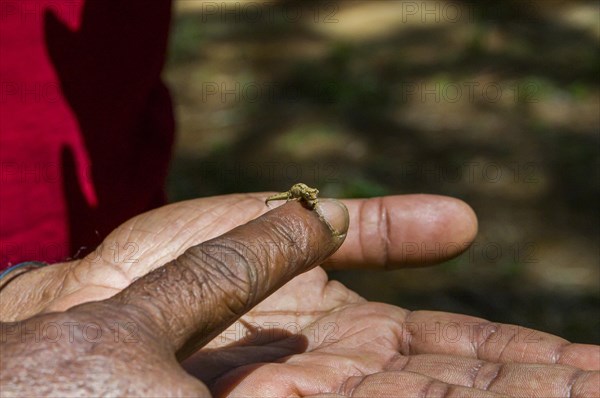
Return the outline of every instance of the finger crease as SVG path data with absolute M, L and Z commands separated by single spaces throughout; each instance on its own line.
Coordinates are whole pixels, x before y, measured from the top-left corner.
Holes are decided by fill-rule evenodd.
M 500 379 L 501 374 L 504 370 L 505 368 L 505 364 L 494 364 L 495 368 L 496 366 L 496 370 L 495 372 L 488 382 L 481 388 L 486 391 L 491 391 L 491 387 L 492 388 L 494 383 Z
M 553 363 L 556 364 L 560 364 L 561 362 L 562 357 L 565 348 L 571 345 L 572 344 L 567 342 L 557 347 L 552 358 Z
M 384 371 L 390 369 L 394 371 L 404 371 L 411 361 L 412 356 L 405 356 L 399 353 L 395 353 L 386 364 L 382 368 Z
M 517 332 L 513 332 L 512 336 L 510 338 L 502 348 L 498 356 L 495 360 L 496 360 L 500 361 L 503 356 L 504 353 L 508 348 L 512 342 L 516 339 L 518 334 Z
M 585 372 L 577 368 L 569 380 L 567 384 L 567 397 L 570 398 L 573 396 L 573 389 L 577 381 Z
M 477 345 L 476 352 L 476 357 L 479 359 L 487 359 L 482 353 L 489 344 L 492 344 L 492 338 L 498 338 L 497 334 L 498 332 L 498 325 L 493 323 L 485 323 L 480 326 L 480 328 L 485 331 L 488 330 L 488 325 L 493 325 L 494 329 L 486 335 L 481 343 L 473 342 Z M 496 358 L 491 359 L 496 361 Z
M 404 323 L 402 325 L 401 329 L 402 331 L 400 353 L 407 356 L 411 355 L 412 350 L 411 349 L 414 337 L 413 332 L 406 326 L 409 324 L 409 320 L 414 312 L 407 309 L 408 312 L 405 317 Z
M 477 379 L 485 363 L 484 361 L 478 361 L 478 363 L 469 370 L 470 382 L 470 383 L 469 387 L 473 388 L 475 385 Z
M 359 235 L 359 239 L 360 257 L 361 258 L 363 262 L 369 260 L 366 258 L 364 245 L 365 245 L 363 233 L 363 228 L 359 225 L 358 231 Z M 365 210 L 365 203 L 367 202 L 360 202 L 359 214 L 360 213 L 359 219 L 359 223 L 362 223 L 364 210 Z
M 382 262 L 382 266 L 386 269 L 388 269 L 389 261 L 389 252 L 390 242 L 389 238 L 390 224 L 390 219 L 387 207 L 383 203 L 383 199 L 379 197 L 378 201 L 379 209 L 379 219 L 378 226 L 380 230 L 380 237 L 382 241 L 382 253 L 383 257 Z
M 418 396 L 426 398 L 431 396 L 440 397 L 447 397 L 449 392 L 449 385 L 432 378 L 423 388 Z

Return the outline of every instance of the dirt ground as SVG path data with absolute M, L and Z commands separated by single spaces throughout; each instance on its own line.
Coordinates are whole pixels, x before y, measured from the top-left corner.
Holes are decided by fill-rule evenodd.
M 428 193 L 456 196 L 470 204 L 479 216 L 480 230 L 475 244 L 463 256 L 436 267 L 373 273 L 355 271 L 330 274 L 367 298 L 415 309 L 432 309 L 466 313 L 498 321 L 523 325 L 554 333 L 575 341 L 600 344 L 600 153 L 600 5 L 594 1 L 331 1 L 206 1 L 178 0 L 175 7 L 168 65 L 165 76 L 172 90 L 178 118 L 178 140 L 168 186 L 171 200 L 247 191 L 282 190 L 299 181 L 318 187 L 325 197 L 367 197 L 387 194 Z

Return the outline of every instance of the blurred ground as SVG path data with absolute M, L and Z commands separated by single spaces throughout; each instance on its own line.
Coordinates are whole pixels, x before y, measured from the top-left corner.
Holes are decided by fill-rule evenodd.
M 455 196 L 473 206 L 480 220 L 480 232 L 474 246 L 461 257 L 435 268 L 376 273 L 354 272 L 331 274 L 366 297 L 415 309 L 434 309 L 460 312 L 549 331 L 579 342 L 600 343 L 600 177 L 600 52 L 600 7 L 597 1 L 310 1 L 205 1 L 179 0 L 176 6 L 166 78 L 172 89 L 178 117 L 178 140 L 169 186 L 171 200 L 237 192 L 271 190 L 280 191 L 299 181 L 318 187 L 324 196 L 356 197 L 423 192 Z

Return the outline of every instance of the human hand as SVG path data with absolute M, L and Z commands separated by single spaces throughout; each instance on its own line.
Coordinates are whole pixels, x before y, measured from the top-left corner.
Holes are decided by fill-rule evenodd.
M 328 280 L 324 271 L 318 268 L 297 277 L 252 310 L 208 345 L 183 363 L 185 368 L 208 385 L 215 396 L 248 397 L 253 396 L 275 397 L 288 396 L 317 397 L 550 397 L 600 397 L 600 346 L 573 344 L 557 336 L 513 325 L 500 324 L 465 315 L 427 311 L 411 311 L 385 304 L 368 302 L 337 282 Z
M 297 345 L 302 339 L 293 336 L 277 341 L 277 328 L 269 330 L 274 333 L 256 332 L 263 339 L 239 339 L 245 332 L 243 324 L 234 334 L 226 332 L 184 364 L 218 393 L 234 392 L 240 395 L 279 395 L 289 390 L 310 393 L 330 391 L 348 393 L 342 386 L 351 386 L 362 378 L 355 375 L 369 375 L 353 393 L 368 395 L 375 393 L 369 386 L 379 388 L 379 394 L 395 395 L 394 389 L 401 383 L 403 395 L 413 396 L 407 385 L 418 388 L 420 383 L 429 383 L 432 373 L 410 371 L 410 366 L 395 375 L 399 367 L 382 363 L 392 355 L 407 359 L 410 364 L 419 363 L 393 344 L 399 341 L 397 330 L 405 331 L 405 338 L 425 332 L 423 343 L 434 338 L 427 330 L 435 330 L 435 316 L 455 317 L 449 314 L 412 313 L 409 317 L 406 311 L 395 307 L 368 303 L 335 282 L 328 282 L 325 274 L 318 268 L 295 279 L 242 319 L 245 324 L 272 328 L 275 323 L 299 332 L 306 344 Z M 407 254 L 395 250 L 404 242 L 436 242 L 444 247 L 446 243 L 467 243 L 474 236 L 476 221 L 467 206 L 451 199 L 427 196 L 387 197 L 381 203 L 376 200 L 347 202 L 354 220 L 345 243 L 333 258 L 348 260 L 355 266 L 368 261 L 379 266 L 386 262 L 394 266 L 418 264 L 420 260 L 435 261 L 442 258 L 425 258 L 422 253 Z M 488 361 L 482 369 L 489 369 L 490 362 L 514 361 L 514 357 L 521 356 L 524 362 L 547 363 L 557 361 L 586 369 L 598 369 L 598 347 L 568 345 L 564 340 L 535 332 L 543 341 L 535 352 L 548 353 L 558 345 L 564 345 L 562 358 L 537 357 L 524 355 L 532 345 L 511 343 L 510 355 L 500 357 L 503 341 L 481 344 L 467 336 L 482 336 L 477 330 L 490 332 L 493 325 L 471 318 L 451 318 L 444 324 L 454 328 L 454 320 L 465 329 L 461 341 L 442 339 L 439 331 L 436 344 L 421 344 L 421 350 L 409 353 L 448 354 L 452 357 L 429 357 L 431 369 L 456 369 L 451 360 L 468 361 L 468 357 Z M 158 235 L 152 227 L 165 232 L 164 224 L 181 231 L 181 219 L 188 220 L 189 229 L 181 240 L 168 242 L 166 246 L 155 245 L 143 252 L 150 260 L 165 247 L 202 240 L 201 234 L 215 234 L 262 212 L 262 203 L 250 197 L 211 198 L 200 206 L 199 201 L 185 202 L 185 210 L 176 205 L 167 211 L 152 212 L 142 216 L 145 222 L 127 223 L 106 240 L 111 243 L 127 232 L 133 236 Z M 105 287 L 90 282 L 124 269 L 131 271 L 131 266 L 124 266 L 106 261 L 108 265 L 76 273 L 80 277 L 63 280 L 80 281 L 80 289 L 62 289 L 70 294 L 60 295 L 46 307 L 65 305 L 93 294 L 111 294 Z M 360 329 L 355 335 L 368 340 L 373 331 L 381 332 L 374 343 L 365 343 L 362 348 L 371 346 L 373 351 L 357 350 L 355 340 L 339 337 L 341 333 L 352 333 L 352 327 Z M 495 382 L 492 386 L 505 386 L 514 382 L 514 377 L 499 378 L 502 383 Z M 392 249 L 387 251 L 388 257 L 378 256 L 385 240 Z M 287 375 L 286 379 L 273 379 L 273 371 Z M 316 328 L 331 327 L 338 329 L 320 329 L 321 338 L 314 338 Z M 215 219 L 223 219 L 225 212 L 229 213 L 224 223 L 210 224 Z M 388 377 L 397 383 L 381 384 L 381 378 Z M 538 375 L 542 380 L 553 371 L 547 369 Z M 348 322 L 359 317 L 364 321 L 360 325 Z M 481 352 L 464 350 L 468 347 L 482 347 Z M 189 214 L 197 215 L 196 224 L 189 220 Z M 408 339 L 404 338 L 399 344 L 406 348 Z M 332 264 L 339 266 L 349 261 L 337 261 Z M 580 363 L 572 362 L 574 357 L 583 358 Z M 289 361 L 297 366 L 286 366 L 283 360 Z M 508 331 L 493 336 L 509 336 Z M 141 239 L 149 245 L 153 243 L 150 239 Z M 469 380 L 462 371 L 463 383 Z M 193 229 L 209 224 L 211 228 Z M 134 264 L 138 268 L 150 262 Z M 517 329 L 531 337 L 526 329 Z M 108 281 L 119 281 L 112 275 Z M 485 362 L 474 362 L 475 368 Z M 446 382 L 461 384 L 447 378 Z M 564 380 L 560 379 L 556 385 L 561 386 Z M 158 216 L 151 223 L 153 213 Z M 388 218 L 376 216 L 386 214 Z
M 174 260 L 141 277 L 109 299 L 77 305 L 66 311 L 39 314 L 21 321 L 1 324 L 0 386 L 3 396 L 98 396 L 102 395 L 209 396 L 207 388 L 199 381 L 186 373 L 176 360 L 176 356 L 184 357 L 206 344 L 247 311 L 295 276 L 322 262 L 341 245 L 348 229 L 348 211 L 339 202 L 327 201 L 320 204 L 319 214 L 304 208 L 297 202 L 290 203 L 220 236 L 191 247 Z M 123 329 L 130 332 L 133 327 L 133 335 L 123 336 Z
M 134 280 L 181 255 L 187 248 L 218 236 L 267 212 L 264 200 L 270 193 L 255 193 L 202 198 L 168 205 L 135 217 L 115 229 L 94 252 L 82 259 L 58 264 L 25 273 L 0 290 L 0 321 L 20 320 L 42 312 L 65 310 L 75 305 L 90 301 L 106 299 L 126 287 Z M 395 268 L 436 263 L 455 256 L 467 248 L 476 234 L 477 220 L 472 210 L 465 203 L 452 198 L 430 195 L 405 195 L 370 199 L 343 201 L 349 209 L 351 222 L 345 243 L 323 266 L 330 268 Z

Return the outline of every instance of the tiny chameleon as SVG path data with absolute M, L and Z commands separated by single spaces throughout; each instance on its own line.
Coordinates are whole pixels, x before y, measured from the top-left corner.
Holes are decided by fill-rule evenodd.
M 288 191 L 272 195 L 265 200 L 265 205 L 268 205 L 268 202 L 279 200 L 297 200 L 307 209 L 315 211 L 320 219 L 327 225 L 334 237 L 339 238 L 345 236 L 336 230 L 323 215 L 317 206 L 318 200 L 317 196 L 319 192 L 317 188 L 312 188 L 303 183 L 296 183 Z
M 272 195 L 265 200 L 265 205 L 268 205 L 268 202 L 272 201 L 283 200 L 297 200 L 306 207 L 311 210 L 314 209 L 318 201 L 317 197 L 319 192 L 316 188 L 312 188 L 303 183 L 297 183 L 292 186 L 288 191 Z

